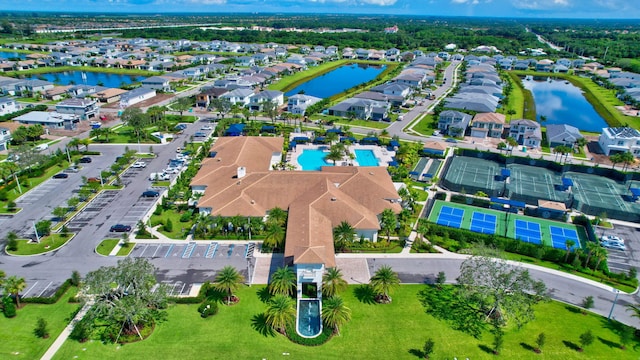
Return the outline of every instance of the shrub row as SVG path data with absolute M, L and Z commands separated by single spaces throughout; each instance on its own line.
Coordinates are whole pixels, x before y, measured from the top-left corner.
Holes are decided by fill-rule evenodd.
M 304 338 L 298 334 L 295 328 L 295 323 L 288 325 L 286 329 L 287 337 L 294 343 L 306 346 L 318 346 L 323 344 L 327 342 L 331 338 L 333 334 L 333 330 L 325 326 L 321 334 L 314 338 Z
M 56 303 L 65 293 L 72 286 L 71 279 L 67 279 L 56 291 L 53 296 L 49 297 L 31 297 L 22 299 L 23 304 L 24 303 L 50 304 Z
M 201 287 L 198 296 L 194 297 L 169 297 L 167 301 L 178 304 L 199 304 L 203 302 L 207 297 L 207 295 L 212 286 L 209 282 L 205 282 Z

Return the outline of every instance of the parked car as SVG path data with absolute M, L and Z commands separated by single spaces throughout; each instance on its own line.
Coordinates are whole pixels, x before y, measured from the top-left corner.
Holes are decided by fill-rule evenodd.
M 444 141 L 451 143 L 457 143 L 458 141 L 452 138 L 448 138 Z
M 91 163 L 92 161 L 93 160 L 89 157 L 83 157 L 79 159 L 79 163 Z
M 213 127 L 209 125 L 206 125 L 200 128 L 202 129 L 200 130 L 207 131 L 213 130 Z
M 194 135 L 194 137 L 206 137 L 207 135 L 206 133 L 200 132 L 196 132 Z
M 87 183 L 101 183 L 101 179 L 98 177 L 91 177 L 87 178 Z
M 111 225 L 110 232 L 128 232 L 132 230 L 131 226 L 122 224 L 116 224 L 112 226 Z
M 134 168 L 143 168 L 147 166 L 146 162 L 138 161 L 136 162 L 131 166 Z
M 151 173 L 149 177 L 149 180 L 152 181 L 163 181 L 170 180 L 170 175 L 165 173 Z
M 176 150 L 176 153 L 181 153 L 182 152 L 182 148 L 180 147 L 179 146 Z
M 167 174 L 176 174 L 180 172 L 180 169 L 175 167 L 169 167 L 164 170 L 164 172 Z
M 34 149 L 37 151 L 43 151 L 49 148 L 48 144 L 39 144 L 41 145 L 37 145 Z
M 158 191 L 152 190 L 146 190 L 148 191 L 144 191 L 141 196 L 144 197 L 158 197 L 160 195 Z
M 75 166 L 71 166 L 64 171 L 66 172 L 71 172 L 76 173 L 80 171 L 79 167 Z
M 601 242 L 605 241 L 610 242 L 615 242 L 624 244 L 624 240 L 621 238 L 615 235 L 605 235 L 601 237 Z
M 66 173 L 60 173 L 53 175 L 53 178 L 56 179 L 64 179 L 68 178 L 68 174 Z
M 626 251 L 626 247 L 624 244 L 616 242 L 605 241 L 601 241 L 601 246 L 605 247 L 605 248 L 618 250 L 622 251 Z

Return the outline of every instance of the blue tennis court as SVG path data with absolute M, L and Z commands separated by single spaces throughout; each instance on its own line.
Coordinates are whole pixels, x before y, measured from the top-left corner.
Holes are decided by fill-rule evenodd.
M 515 221 L 515 235 L 516 239 L 527 242 L 537 244 L 542 244 L 542 237 L 540 224 L 523 220 L 517 219 Z
M 566 241 L 571 239 L 576 244 L 572 246 L 572 249 L 580 248 L 580 241 L 578 235 L 576 231 L 572 229 L 568 229 L 554 226 L 549 226 L 550 230 L 552 245 L 555 248 L 562 249 L 566 249 Z
M 461 227 L 462 221 L 464 215 L 464 211 L 463 209 L 448 207 L 450 206 L 442 206 L 436 222 L 437 224 L 450 227 L 459 228 Z
M 497 217 L 496 215 L 478 212 L 473 212 L 470 229 L 472 231 L 481 233 L 486 234 L 495 234 L 496 230 L 497 221 Z

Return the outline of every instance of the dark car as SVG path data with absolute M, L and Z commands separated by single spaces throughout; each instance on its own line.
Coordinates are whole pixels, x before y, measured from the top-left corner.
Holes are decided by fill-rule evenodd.
M 144 197 L 157 197 L 159 196 L 159 192 L 158 191 L 150 190 L 146 190 L 148 191 L 144 191 L 141 196 Z
M 100 178 L 96 177 L 89 177 L 91 178 L 87 178 L 87 182 L 90 183 L 99 183 L 101 182 Z
M 64 179 L 68 178 L 68 174 L 64 173 L 60 173 L 53 175 L 53 178 L 56 179 Z
M 458 141 L 452 138 L 448 138 L 444 141 L 451 143 L 457 143 Z
M 89 157 L 83 157 L 79 159 L 79 163 L 91 163 L 92 161 L 93 160 Z
M 193 135 L 196 137 L 206 137 L 207 135 L 206 133 L 202 132 L 197 132 Z
M 110 232 L 128 232 L 132 230 L 131 226 L 122 224 L 117 224 L 112 226 L 111 225 Z

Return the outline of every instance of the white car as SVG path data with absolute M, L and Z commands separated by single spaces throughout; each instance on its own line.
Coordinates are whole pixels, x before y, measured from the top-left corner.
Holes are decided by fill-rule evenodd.
M 609 242 L 613 242 L 620 243 L 624 244 L 624 240 L 621 238 L 615 235 L 606 235 L 601 237 L 601 242 L 605 242 L 603 241 Z
M 617 250 L 626 251 L 626 246 L 622 243 L 606 241 L 602 241 L 601 243 L 601 247 L 602 246 L 609 249 L 613 249 Z
M 176 174 L 180 172 L 180 169 L 173 167 L 169 167 L 163 171 L 166 173 L 169 174 Z
M 213 127 L 208 125 L 204 125 L 206 126 L 201 127 L 201 130 L 213 130 Z
M 131 166 L 134 168 L 143 168 L 147 166 L 148 165 L 144 162 L 140 161 L 136 162 Z

